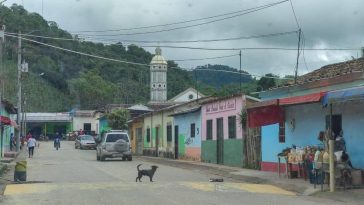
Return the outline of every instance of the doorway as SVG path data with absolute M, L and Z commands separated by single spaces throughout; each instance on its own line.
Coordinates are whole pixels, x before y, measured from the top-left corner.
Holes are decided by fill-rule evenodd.
M 159 132 L 160 128 L 159 126 L 154 129 L 156 130 L 155 133 L 156 137 L 155 135 L 156 139 L 156 148 L 155 146 L 156 152 L 156 157 L 160 156 L 159 155 L 160 138 L 160 134 Z
M 179 127 L 176 125 L 174 128 L 174 147 L 175 159 L 178 159 L 179 156 L 178 155 L 179 150 L 178 149 L 178 142 L 179 138 L 178 140 L 179 131 Z
M 335 138 L 339 135 L 342 130 L 342 115 L 332 115 L 332 130 L 334 134 Z M 330 125 L 330 116 L 328 116 L 330 115 L 326 116 L 326 129 L 328 129 Z
M 83 128 L 84 131 L 91 131 L 91 123 L 84 123 Z
M 136 153 L 140 155 L 142 154 L 142 141 L 143 143 L 142 136 L 142 128 L 137 128 L 136 131 L 136 144 L 137 142 L 136 147 Z
M 218 118 L 216 122 L 217 124 L 216 129 L 217 127 L 216 134 L 217 132 L 216 138 L 217 136 L 217 164 L 223 164 L 223 143 L 224 139 L 223 132 L 223 118 Z

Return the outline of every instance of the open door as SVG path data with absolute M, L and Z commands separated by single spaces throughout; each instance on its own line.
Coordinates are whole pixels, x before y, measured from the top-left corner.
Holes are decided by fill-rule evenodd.
M 176 125 L 174 129 L 175 129 L 174 136 L 174 147 L 175 159 L 178 159 L 179 156 L 178 155 L 179 150 L 178 149 L 178 144 L 179 140 L 178 137 L 179 133 L 179 129 L 177 125 Z
M 216 129 L 217 127 L 217 154 L 217 164 L 223 164 L 223 151 L 224 153 L 223 146 L 224 139 L 223 132 L 223 118 L 218 118 L 216 122 L 217 124 Z
M 141 155 L 143 150 L 142 151 L 143 141 L 142 132 L 142 128 L 137 128 L 136 131 L 136 143 L 137 141 L 136 148 L 136 153 L 139 155 Z

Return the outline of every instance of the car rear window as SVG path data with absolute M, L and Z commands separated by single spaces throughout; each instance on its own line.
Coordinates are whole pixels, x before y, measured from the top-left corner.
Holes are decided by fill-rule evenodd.
M 91 136 L 85 135 L 87 136 L 83 136 L 82 135 L 81 140 L 93 140 L 95 139 Z
M 122 139 L 126 141 L 127 142 L 129 142 L 128 136 L 125 134 L 108 134 L 106 140 L 106 142 L 115 142 L 120 139 Z

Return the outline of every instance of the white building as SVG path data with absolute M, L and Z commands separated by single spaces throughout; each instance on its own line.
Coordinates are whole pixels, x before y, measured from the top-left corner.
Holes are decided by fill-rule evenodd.
M 205 95 L 204 95 L 196 90 L 197 89 L 191 88 L 189 88 L 184 91 L 180 93 L 168 101 L 171 102 L 178 103 L 182 103 L 198 99 L 205 97 Z
M 161 54 L 161 50 L 159 47 L 155 49 L 155 55 L 152 59 L 151 63 L 150 64 L 150 69 L 151 77 L 150 84 L 151 94 L 150 103 L 163 103 L 167 101 L 167 62 Z
M 78 110 L 73 113 L 73 130 L 76 131 L 83 130 L 87 132 L 90 131 L 92 132 L 93 130 L 97 135 L 99 132 L 99 125 L 98 116 L 95 116 L 95 111 L 91 110 Z

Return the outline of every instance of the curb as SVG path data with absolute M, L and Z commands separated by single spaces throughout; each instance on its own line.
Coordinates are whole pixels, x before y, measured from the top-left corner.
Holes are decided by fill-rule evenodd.
M 214 164 L 203 163 L 194 161 L 178 160 L 164 158 L 145 156 L 139 156 L 138 158 L 145 161 L 150 162 L 162 164 L 177 167 L 184 166 L 186 167 L 181 167 L 186 169 L 191 168 L 195 168 L 210 172 L 212 174 L 220 176 L 226 178 L 238 181 L 247 183 L 262 184 L 268 184 L 279 187 L 285 190 L 294 192 L 298 195 L 305 196 L 310 196 L 316 194 L 317 192 L 321 192 L 321 189 L 317 189 L 309 188 L 292 184 L 287 184 L 283 182 L 271 181 L 273 180 L 258 177 L 254 176 L 248 176 L 240 174 L 234 174 L 233 172 L 241 169 L 237 167 L 222 166 Z

